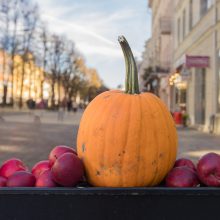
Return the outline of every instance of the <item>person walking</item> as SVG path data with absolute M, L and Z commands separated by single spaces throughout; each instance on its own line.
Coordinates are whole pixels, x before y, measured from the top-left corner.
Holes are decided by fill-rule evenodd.
M 74 100 L 73 105 L 73 112 L 76 113 L 78 109 L 78 106 L 76 102 Z
M 73 106 L 72 107 L 72 102 L 70 98 L 67 102 L 67 109 L 69 113 L 71 111 Z

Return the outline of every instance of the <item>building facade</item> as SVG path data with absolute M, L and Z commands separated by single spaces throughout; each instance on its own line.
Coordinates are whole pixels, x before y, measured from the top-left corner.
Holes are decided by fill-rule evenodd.
M 145 50 L 143 54 L 143 65 L 140 75 L 145 75 L 145 77 L 141 84 L 142 91 L 149 91 L 154 93 L 160 97 L 165 103 L 165 104 L 169 105 L 169 87 L 167 86 L 168 78 L 168 74 L 170 73 L 173 56 L 172 50 L 173 46 L 173 28 L 172 24 L 173 16 L 172 0 L 167 0 L 163 1 L 159 0 L 149 0 L 148 5 L 151 10 L 152 14 L 152 26 L 151 24 L 152 33 L 151 37 L 146 43 Z
M 29 61 L 24 63 L 20 55 L 16 55 L 15 58 L 14 64 L 13 79 L 10 69 L 9 65 L 11 61 L 9 55 L 3 51 L 0 51 L 0 104 L 3 103 L 4 89 L 7 88 L 6 104 L 9 105 L 12 103 L 12 96 L 13 98 L 13 103 L 14 107 L 18 107 L 21 96 L 24 103 L 31 99 L 38 103 L 41 101 L 41 84 L 43 80 L 43 96 L 45 101 L 49 101 L 48 102 L 49 107 L 51 104 L 52 89 L 51 84 L 52 84 L 51 79 L 48 74 L 44 74 L 43 69 L 36 65 L 33 58 L 29 57 Z M 54 86 L 55 104 L 58 104 L 58 98 L 59 100 L 58 94 L 60 94 L 61 100 L 64 98 L 64 90 L 62 86 L 58 87 L 57 81 Z M 5 68 L 3 64 L 3 63 L 5 63 Z M 32 56 L 31 53 L 29 56 Z M 5 86 L 7 83 L 7 87 Z
M 176 0 L 174 7 L 174 49 L 173 72 L 177 72 L 174 77 L 173 73 L 170 78 L 170 85 L 173 96 L 171 102 L 170 108 L 173 110 L 180 108 L 185 108 L 189 116 L 190 122 L 191 125 L 205 131 L 212 131 L 214 128 L 214 132 L 219 133 L 220 131 L 220 78 L 220 0 Z
M 142 61 L 139 66 L 139 76 L 140 90 L 143 92 L 147 91 L 146 82 L 147 79 L 149 74 L 152 70 L 151 69 L 152 60 L 151 43 L 151 39 L 148 39 L 145 44 L 144 50 L 142 54 Z
M 204 131 L 208 131 L 220 133 L 220 0 L 166 0 L 162 1 L 158 0 L 149 0 L 148 5 L 152 12 L 152 35 L 146 47 L 150 52 L 150 57 L 145 51 L 142 58 L 150 60 L 143 63 L 152 69 L 150 76 L 142 84 L 141 88 L 156 93 L 167 105 L 171 111 L 182 110 L 186 111 L 188 115 L 190 125 Z M 145 65 L 143 69 L 147 69 Z

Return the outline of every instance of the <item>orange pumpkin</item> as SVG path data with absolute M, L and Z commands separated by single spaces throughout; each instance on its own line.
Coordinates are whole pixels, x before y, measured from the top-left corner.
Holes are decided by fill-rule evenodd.
M 126 70 L 126 85 L 125 92 L 115 90 L 105 92 L 99 95 L 89 104 L 84 113 L 81 120 L 77 140 L 77 151 L 79 156 L 83 161 L 89 183 L 95 186 L 114 187 L 126 187 L 153 186 L 159 184 L 173 166 L 176 158 L 177 148 L 177 137 L 175 125 L 171 115 L 161 100 L 151 93 L 139 93 L 137 69 L 132 52 L 125 38 L 122 36 L 118 38 L 125 56 Z

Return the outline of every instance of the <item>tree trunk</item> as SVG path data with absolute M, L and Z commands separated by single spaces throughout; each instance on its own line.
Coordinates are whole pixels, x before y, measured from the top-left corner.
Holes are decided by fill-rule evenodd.
M 54 88 L 55 90 L 55 83 L 53 79 L 52 81 L 52 86 L 51 84 L 52 90 L 51 102 L 51 106 L 53 110 L 55 106 L 55 93 Z
M 7 91 L 8 89 L 7 84 L 4 84 L 3 89 L 3 105 L 4 107 L 7 103 Z
M 22 63 L 22 67 L 21 80 L 20 96 L 19 101 L 19 108 L 21 109 L 23 106 L 23 87 L 24 81 L 25 67 L 25 61 L 24 60 L 26 59 L 23 59 Z
M 60 106 L 61 100 L 59 99 L 61 99 L 60 95 L 61 97 L 60 92 L 60 76 L 58 76 L 58 109 Z
M 44 80 L 41 80 L 40 87 L 40 97 L 42 101 L 44 98 L 43 94 L 43 90 Z
M 31 60 L 28 61 L 29 71 L 29 92 L 28 90 L 29 94 L 28 92 L 29 99 L 32 98 L 34 97 L 31 97 L 31 93 L 32 79 L 32 75 L 34 72 L 33 67 L 32 69 L 33 66 L 31 64 Z
M 4 107 L 6 104 L 7 96 L 7 92 L 8 88 L 7 90 L 8 82 L 8 78 L 6 81 L 6 58 L 5 49 L 3 52 L 3 58 L 2 60 L 3 64 L 2 62 L 3 68 L 3 101 L 2 103 Z
M 14 57 L 12 57 L 11 75 L 12 76 L 11 83 L 12 87 L 11 85 L 11 103 L 13 108 L 14 102 Z
M 46 61 L 46 50 L 44 50 L 44 54 L 43 69 L 43 77 L 42 78 L 44 79 L 41 79 L 40 90 L 41 88 L 40 96 L 42 101 L 44 98 L 43 87 L 45 79 L 45 75 Z

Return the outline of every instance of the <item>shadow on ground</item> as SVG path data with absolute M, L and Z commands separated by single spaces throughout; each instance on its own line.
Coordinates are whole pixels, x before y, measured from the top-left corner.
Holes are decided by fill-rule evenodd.
M 58 145 L 66 145 L 75 147 L 78 128 L 78 125 L 62 124 L 32 123 L 11 122 L 7 121 L 0 121 L 0 164 L 5 160 L 13 157 L 17 157 L 23 160 L 30 167 L 38 161 L 47 159 L 48 155 L 52 148 Z M 179 142 L 178 157 L 185 157 L 191 159 L 195 162 L 203 155 L 209 152 L 213 152 L 220 153 L 220 135 L 213 135 L 186 128 L 178 128 L 178 140 Z
M 24 161 L 30 167 L 34 164 L 40 160 L 44 160 L 48 158 L 48 154 L 53 147 L 60 144 L 76 147 L 76 138 L 78 129 L 77 125 L 42 124 L 30 123 L 6 122 L 2 121 L 4 122 L 0 122 L 0 163 L 4 162 L 3 161 L 12 157 L 17 157 Z
M 198 131 L 193 129 L 185 128 L 179 128 L 177 129 L 178 133 L 179 145 L 178 153 L 178 157 L 184 157 L 192 159 L 196 163 L 200 157 L 207 153 L 211 152 L 215 152 L 220 154 L 220 136 L 218 135 L 211 134 Z

